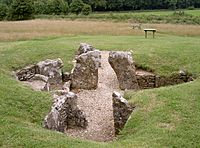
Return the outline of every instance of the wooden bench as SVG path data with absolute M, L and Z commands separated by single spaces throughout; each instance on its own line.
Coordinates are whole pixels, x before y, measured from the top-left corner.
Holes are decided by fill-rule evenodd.
M 144 29 L 145 33 L 145 38 L 147 38 L 147 33 L 149 32 L 153 32 L 153 38 L 155 38 L 155 32 L 158 30 L 154 29 Z

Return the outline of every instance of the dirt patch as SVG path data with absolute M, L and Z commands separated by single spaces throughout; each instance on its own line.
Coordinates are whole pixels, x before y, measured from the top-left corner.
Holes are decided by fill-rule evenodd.
M 179 123 L 180 124 L 182 121 L 182 117 L 178 114 L 180 113 L 174 112 L 170 112 L 171 117 L 170 115 L 171 121 L 167 123 L 161 122 L 163 123 L 158 123 L 157 127 L 160 128 L 166 129 L 170 131 L 171 131 L 175 130 Z
M 136 75 L 141 76 L 154 76 L 155 74 L 151 72 L 146 71 L 141 69 L 137 69 L 136 71 Z
M 159 122 L 158 127 L 161 128 L 167 129 L 171 131 L 175 129 L 175 125 L 172 123 L 160 123 Z

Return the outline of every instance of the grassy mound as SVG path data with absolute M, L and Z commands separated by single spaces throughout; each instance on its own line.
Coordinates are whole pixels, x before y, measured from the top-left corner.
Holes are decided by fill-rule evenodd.
M 48 113 L 51 105 L 51 98 L 49 93 L 45 92 L 34 92 L 29 88 L 20 84 L 12 75 L 12 71 L 30 64 L 49 58 L 55 58 L 59 57 L 64 61 L 65 65 L 64 69 L 69 71 L 72 67 L 72 60 L 76 49 L 80 42 L 86 42 L 91 44 L 101 50 L 120 50 L 133 51 L 134 58 L 137 64 L 143 67 L 147 67 L 154 70 L 156 74 L 167 75 L 180 69 L 185 69 L 198 76 L 200 72 L 200 37 L 184 37 L 161 35 L 154 39 L 146 39 L 142 36 L 105 36 L 75 36 L 67 37 L 25 41 L 5 42 L 0 42 L 0 135 L 0 146 L 5 147 L 136 147 L 140 146 L 145 147 L 162 147 L 166 146 L 185 147 L 198 147 L 200 144 L 200 130 L 199 126 L 200 122 L 200 103 L 199 99 L 200 93 L 200 81 L 198 79 L 190 83 L 180 85 L 137 92 L 130 91 L 125 94 L 131 103 L 137 104 L 137 108 L 125 128 L 120 134 L 118 140 L 110 143 L 101 143 L 79 140 L 70 138 L 60 133 L 44 129 L 42 126 L 44 116 Z
M 138 93 L 131 92 L 127 92 L 126 96 L 130 99 L 129 101 L 135 104 L 138 108 L 133 114 L 131 119 L 128 123 L 125 129 L 122 133 L 121 139 L 124 139 L 127 143 L 135 145 L 149 146 L 156 147 L 164 147 L 162 146 L 171 147 L 197 147 L 200 145 L 199 141 L 200 135 L 197 131 L 200 131 L 199 123 L 200 125 L 200 98 L 199 100 L 200 92 L 200 80 L 186 84 L 179 85 L 171 87 L 149 90 L 142 91 Z

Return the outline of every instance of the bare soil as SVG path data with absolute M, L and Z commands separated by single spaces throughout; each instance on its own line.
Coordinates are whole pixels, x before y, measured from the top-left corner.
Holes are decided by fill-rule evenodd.
M 146 71 L 139 69 L 137 70 L 136 71 L 136 75 L 144 76 L 155 75 L 154 73 Z

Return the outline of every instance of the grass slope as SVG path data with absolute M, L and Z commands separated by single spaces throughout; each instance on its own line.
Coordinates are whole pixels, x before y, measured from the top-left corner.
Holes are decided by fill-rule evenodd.
M 170 87 L 151 90 L 147 90 L 139 92 L 140 93 L 129 92 L 125 95 L 130 99 L 130 102 L 134 103 L 138 108 L 135 113 L 133 113 L 132 118 L 128 123 L 125 129 L 122 133 L 122 139 L 129 143 L 146 145 L 154 147 L 160 147 L 164 146 L 169 147 L 199 147 L 200 143 L 198 139 L 200 139 L 200 135 L 198 131 L 200 130 L 199 123 L 200 125 L 200 80 L 186 84 Z
M 80 42 L 87 42 L 102 50 L 132 50 L 137 64 L 143 67 L 147 67 L 153 69 L 156 73 L 167 75 L 180 69 L 186 69 L 194 74 L 199 75 L 200 69 L 199 65 L 200 63 L 200 38 L 196 37 L 184 37 L 161 35 L 154 39 L 146 39 L 142 36 L 105 36 L 74 36 L 68 37 L 26 41 L 4 42 L 0 42 L 0 135 L 0 146 L 5 147 L 140 147 L 195 147 L 200 146 L 200 131 L 199 127 L 200 117 L 200 103 L 199 99 L 200 93 L 200 83 L 199 79 L 194 82 L 175 86 L 150 90 L 146 90 L 138 92 L 127 92 L 126 97 L 131 102 L 137 105 L 137 109 L 132 115 L 132 117 L 119 137 L 119 140 L 109 143 L 99 143 L 95 142 L 78 140 L 67 137 L 60 133 L 47 130 L 42 127 L 43 118 L 49 111 L 51 104 L 51 98 L 49 93 L 41 92 L 34 92 L 29 88 L 22 85 L 12 77 L 11 72 L 26 65 L 34 63 L 47 58 L 62 58 L 65 64 L 65 70 L 70 70 L 72 66 L 72 61 L 74 53 Z

